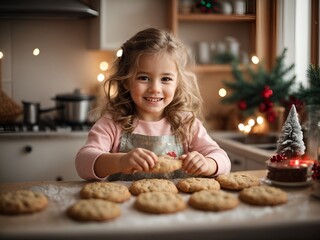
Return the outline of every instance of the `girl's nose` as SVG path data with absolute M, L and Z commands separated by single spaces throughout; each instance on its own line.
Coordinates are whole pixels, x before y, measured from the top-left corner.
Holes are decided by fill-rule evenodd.
M 160 92 L 161 88 L 161 83 L 158 81 L 151 81 L 149 87 L 149 92 Z

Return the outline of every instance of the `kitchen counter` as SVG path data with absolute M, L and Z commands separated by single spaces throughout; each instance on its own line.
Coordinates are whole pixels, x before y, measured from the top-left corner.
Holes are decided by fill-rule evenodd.
M 271 146 L 275 147 L 277 142 L 260 144 L 249 143 L 245 143 L 242 141 L 237 141 L 237 139 L 245 138 L 245 135 L 239 132 L 227 131 L 210 131 L 209 134 L 211 138 L 217 142 L 219 146 L 227 152 L 231 161 L 232 165 L 232 171 L 249 170 L 253 170 L 262 169 L 266 167 L 265 162 L 274 154 L 275 150 L 267 150 L 267 147 Z M 275 142 L 274 138 L 278 139 L 276 133 L 270 133 L 270 134 Z M 261 139 L 258 136 L 257 140 Z
M 226 150 L 231 149 L 235 152 L 239 152 L 242 156 L 247 157 L 249 157 L 257 160 L 258 161 L 264 162 L 268 159 L 269 159 L 271 155 L 274 151 L 270 150 L 266 150 L 258 147 L 257 146 L 263 144 L 246 144 L 235 140 L 233 139 L 238 138 L 245 135 L 239 132 L 221 131 L 223 132 L 217 131 L 213 131 L 215 132 L 209 132 L 209 135 L 216 141 L 217 141 L 221 148 L 226 149 Z
M 288 194 L 289 201 L 285 204 L 273 207 L 261 207 L 248 205 L 242 202 L 234 209 L 217 213 L 200 211 L 189 207 L 185 210 L 174 214 L 160 215 L 148 214 L 140 212 L 132 207 L 136 197 L 132 196 L 127 202 L 120 204 L 122 212 L 120 217 L 112 221 L 99 223 L 94 222 L 86 223 L 79 223 L 68 218 L 65 213 L 66 208 L 79 199 L 79 191 L 87 182 L 83 181 L 69 182 L 51 182 L 28 182 L 0 184 L 0 191 L 23 189 L 28 189 L 41 191 L 49 197 L 49 205 L 44 211 L 30 215 L 14 216 L 0 215 L 0 239 L 7 239 L 118 239 L 200 239 L 206 237 L 212 239 L 270 239 L 270 232 L 276 239 L 313 239 L 319 235 L 320 223 L 320 200 L 311 195 L 312 189 L 311 185 L 297 188 L 283 188 Z M 247 173 L 261 178 L 262 182 L 266 174 L 266 169 L 257 171 L 247 171 Z M 190 195 L 180 193 L 187 202 Z M 130 187 L 131 182 L 118 182 Z M 238 191 L 230 193 L 238 195 Z
M 0 133 L 0 139 L 5 139 L 24 138 L 43 137 L 59 137 L 78 138 L 86 138 L 88 134 L 88 131 L 41 131 L 37 132 L 12 132 Z

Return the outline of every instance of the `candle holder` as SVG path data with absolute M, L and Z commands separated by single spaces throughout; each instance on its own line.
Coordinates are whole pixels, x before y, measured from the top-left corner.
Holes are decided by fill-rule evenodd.
M 268 167 L 267 179 L 271 181 L 274 185 L 291 186 L 300 186 L 304 185 L 311 184 L 312 168 L 314 164 L 315 160 L 305 159 L 287 159 L 289 160 L 272 161 L 268 161 Z

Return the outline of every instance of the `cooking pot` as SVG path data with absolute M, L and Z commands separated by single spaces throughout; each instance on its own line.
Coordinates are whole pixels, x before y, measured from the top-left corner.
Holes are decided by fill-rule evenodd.
M 95 96 L 83 94 L 79 89 L 74 89 L 76 90 L 72 93 L 60 94 L 57 95 L 52 99 L 55 100 L 57 112 L 58 121 L 60 121 L 66 123 L 78 124 L 85 123 L 87 120 L 87 115 L 91 108 L 92 104 L 92 102 L 95 98 Z
M 30 102 L 22 101 L 23 105 L 23 119 L 25 124 L 34 125 L 39 123 L 40 115 L 42 113 L 48 112 L 56 110 L 55 106 L 54 108 L 41 109 L 40 107 L 40 103 L 36 102 Z

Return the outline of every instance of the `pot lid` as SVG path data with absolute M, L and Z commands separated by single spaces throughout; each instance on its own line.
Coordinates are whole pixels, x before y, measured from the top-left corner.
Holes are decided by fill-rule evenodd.
M 96 97 L 92 95 L 87 95 L 83 93 L 82 93 L 80 89 L 75 89 L 73 93 L 69 93 L 61 94 L 56 95 L 55 99 L 57 100 L 70 101 L 77 101 L 88 100 L 92 100 Z

